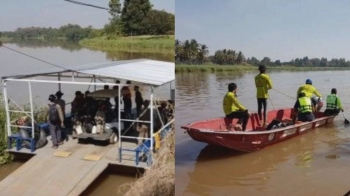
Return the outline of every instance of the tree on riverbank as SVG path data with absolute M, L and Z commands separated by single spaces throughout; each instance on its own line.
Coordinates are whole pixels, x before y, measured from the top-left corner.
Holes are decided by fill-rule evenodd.
M 264 57 L 263 59 L 259 60 L 255 57 L 248 58 L 246 59 L 242 51 L 237 52 L 233 50 L 229 49 L 218 50 L 210 57 L 208 47 L 204 44 L 200 44 L 194 39 L 182 41 L 175 39 L 175 59 L 177 64 L 207 64 L 230 65 L 245 65 L 247 64 L 255 66 L 262 64 L 269 66 L 275 66 L 279 67 L 284 66 L 307 67 L 350 67 L 350 60 L 346 61 L 345 58 L 327 60 L 327 58 L 308 58 L 308 56 L 301 58 L 292 59 L 291 61 L 282 62 L 279 60 L 272 61 L 270 57 Z M 202 49 L 203 53 L 200 52 Z
M 110 0 L 109 6 L 110 8 L 109 14 L 110 13 L 112 17 L 110 20 L 110 23 L 105 26 L 105 31 L 107 35 L 118 35 L 122 33 L 125 35 L 155 35 L 174 34 L 175 26 L 175 18 L 174 14 L 169 13 L 165 11 L 156 10 L 152 9 L 152 5 L 149 0 L 125 0 L 122 8 L 119 0 Z
M 175 58 L 177 62 L 186 62 L 192 64 L 197 64 L 204 63 L 208 61 L 208 55 L 209 51 L 207 46 L 203 44 L 200 44 L 194 39 L 190 40 L 186 40 L 185 42 L 180 42 L 179 40 L 175 40 Z

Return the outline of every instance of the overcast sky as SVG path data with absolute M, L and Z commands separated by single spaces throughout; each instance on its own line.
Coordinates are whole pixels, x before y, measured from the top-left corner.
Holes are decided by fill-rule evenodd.
M 107 10 L 99 9 L 91 7 L 75 4 L 62 0 L 0 0 L 0 31 L 12 31 L 19 27 L 28 27 L 32 26 L 49 27 L 59 27 L 69 23 L 82 25 L 80 26 L 86 27 L 90 25 L 96 28 L 102 28 L 107 23 L 110 16 Z M 149 0 L 154 5 L 153 9 L 165 10 L 174 14 L 175 9 L 174 0 Z M 109 0 L 76 0 L 78 1 L 108 8 L 108 4 Z
M 181 41 L 194 38 L 199 42 L 208 45 L 211 55 L 217 50 L 225 48 L 243 52 L 246 57 L 256 56 L 259 60 L 266 56 L 276 60 L 288 61 L 294 58 L 307 56 L 310 58 L 318 57 L 337 58 L 345 58 L 350 61 L 350 1 L 346 0 L 339 0 L 335 1 L 327 0 L 176 0 L 176 38 Z

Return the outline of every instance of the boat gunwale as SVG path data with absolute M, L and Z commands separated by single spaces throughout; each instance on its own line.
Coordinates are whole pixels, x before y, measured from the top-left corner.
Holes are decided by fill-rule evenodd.
M 335 116 L 328 116 L 324 117 L 318 118 L 310 122 L 305 122 L 298 124 L 291 125 L 289 126 L 276 129 L 263 131 L 253 131 L 255 130 L 247 131 L 224 131 L 226 130 L 221 131 L 217 131 L 213 130 L 214 131 L 209 131 L 209 129 L 205 129 L 201 130 L 200 128 L 192 128 L 191 126 L 195 124 L 197 124 L 201 122 L 209 121 L 210 120 L 206 120 L 194 123 L 189 124 L 186 126 L 181 126 L 181 127 L 189 132 L 196 131 L 196 132 L 214 134 L 222 134 L 241 135 L 254 135 L 267 134 L 280 132 L 292 129 L 301 127 L 302 126 L 310 124 L 313 125 L 313 124 L 323 120 L 327 120 L 331 118 L 335 118 Z M 215 118 L 218 119 L 222 119 L 220 118 Z M 214 119 L 209 119 L 212 120 L 216 120 Z

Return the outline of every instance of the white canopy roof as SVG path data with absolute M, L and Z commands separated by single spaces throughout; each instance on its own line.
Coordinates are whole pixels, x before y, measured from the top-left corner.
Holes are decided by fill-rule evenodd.
M 36 76 L 74 71 L 74 72 L 112 78 L 129 80 L 132 81 L 147 84 L 156 86 L 160 86 L 169 82 L 175 80 L 175 63 L 171 62 L 160 61 L 147 59 L 139 59 L 137 60 L 130 60 L 110 62 L 104 63 L 85 65 L 73 68 L 66 69 L 54 68 L 54 69 L 50 66 L 48 70 L 38 70 L 32 73 L 21 74 L 14 76 L 6 76 L 2 79 L 11 78 L 26 78 Z

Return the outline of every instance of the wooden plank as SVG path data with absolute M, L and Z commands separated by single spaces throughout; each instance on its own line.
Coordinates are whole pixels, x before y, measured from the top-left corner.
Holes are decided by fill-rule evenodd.
M 34 152 L 36 155 L 7 177 L 0 182 L 0 195 L 8 195 L 15 196 L 17 195 L 30 196 L 34 195 L 39 196 L 53 195 L 58 196 L 63 196 L 70 195 L 74 196 L 78 195 L 82 192 L 107 168 L 108 164 L 135 166 L 135 154 L 132 152 L 123 152 L 123 159 L 127 158 L 119 164 L 118 153 L 118 149 L 117 144 L 105 146 L 98 146 L 87 144 L 78 144 L 76 140 L 70 140 L 57 149 L 52 149 L 50 144 Z M 138 145 L 134 143 L 123 142 L 123 147 L 134 148 Z M 66 157 L 60 157 L 54 156 L 61 152 L 68 152 Z M 30 153 L 29 149 L 21 149 L 21 151 L 15 151 L 17 152 Z M 96 159 L 92 161 L 83 160 L 89 156 Z M 139 168 L 140 167 L 146 168 L 146 163 L 140 162 Z

